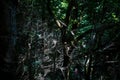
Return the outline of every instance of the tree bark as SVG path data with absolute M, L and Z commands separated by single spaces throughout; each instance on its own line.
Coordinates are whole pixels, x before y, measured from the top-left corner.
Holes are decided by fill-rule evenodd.
M 16 62 L 15 57 L 15 50 L 16 36 L 15 38 L 16 34 L 16 22 L 15 18 L 16 10 L 16 6 L 15 2 L 18 0 L 10 0 L 12 1 L 8 0 L 9 1 L 5 0 L 0 0 L 0 11 L 1 9 L 0 14 L 0 78 L 4 80 L 15 80 L 15 67 L 16 69 L 15 65 L 16 67 L 15 62 L 16 64 L 15 60 Z

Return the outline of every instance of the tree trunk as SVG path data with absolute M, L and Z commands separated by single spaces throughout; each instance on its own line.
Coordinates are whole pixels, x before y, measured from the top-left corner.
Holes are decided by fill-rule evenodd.
M 16 10 L 15 0 L 11 1 L 13 0 L 9 1 L 5 0 L 0 0 L 0 11 L 1 9 L 0 14 L 0 78 L 4 80 L 15 80 L 15 51 L 14 47 L 15 48 L 16 39 L 15 35 L 16 37 L 16 22 L 15 18 Z

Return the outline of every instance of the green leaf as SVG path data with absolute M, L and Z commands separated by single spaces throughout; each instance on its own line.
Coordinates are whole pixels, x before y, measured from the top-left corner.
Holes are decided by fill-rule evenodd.
M 68 4 L 64 2 L 61 2 L 61 7 L 66 8 L 68 7 Z

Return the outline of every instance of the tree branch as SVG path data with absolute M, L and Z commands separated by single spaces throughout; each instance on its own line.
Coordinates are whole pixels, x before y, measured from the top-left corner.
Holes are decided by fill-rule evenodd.
M 108 29 L 110 29 L 116 26 L 120 25 L 120 22 L 116 23 L 105 24 L 99 25 L 101 26 L 97 25 L 100 27 L 96 28 L 95 32 L 98 33 L 102 32 Z M 93 30 L 94 29 L 90 29 L 88 30 L 76 38 L 76 41 L 78 41 L 84 37 L 88 34 L 92 32 Z

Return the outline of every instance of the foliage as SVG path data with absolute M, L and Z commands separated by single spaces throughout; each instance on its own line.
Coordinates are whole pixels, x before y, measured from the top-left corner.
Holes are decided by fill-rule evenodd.
M 120 22 L 120 14 L 119 16 L 120 10 L 119 6 L 120 1 L 118 0 L 98 0 L 94 1 L 86 0 L 47 0 L 43 1 L 39 0 L 23 0 L 25 1 L 21 1 L 19 7 L 17 16 L 18 18 L 18 23 L 19 29 L 18 27 L 19 36 L 17 48 L 17 52 L 20 59 L 19 62 L 19 66 L 21 66 L 18 72 L 20 73 L 21 77 L 19 77 L 19 80 L 28 80 L 26 79 L 34 80 L 32 79 L 39 80 L 53 80 L 53 76 L 55 80 L 64 80 L 62 79 L 69 80 L 119 80 L 119 74 L 120 69 L 119 60 L 120 56 L 119 55 L 120 49 L 119 51 L 120 43 L 119 45 L 120 35 L 120 28 L 119 30 Z

